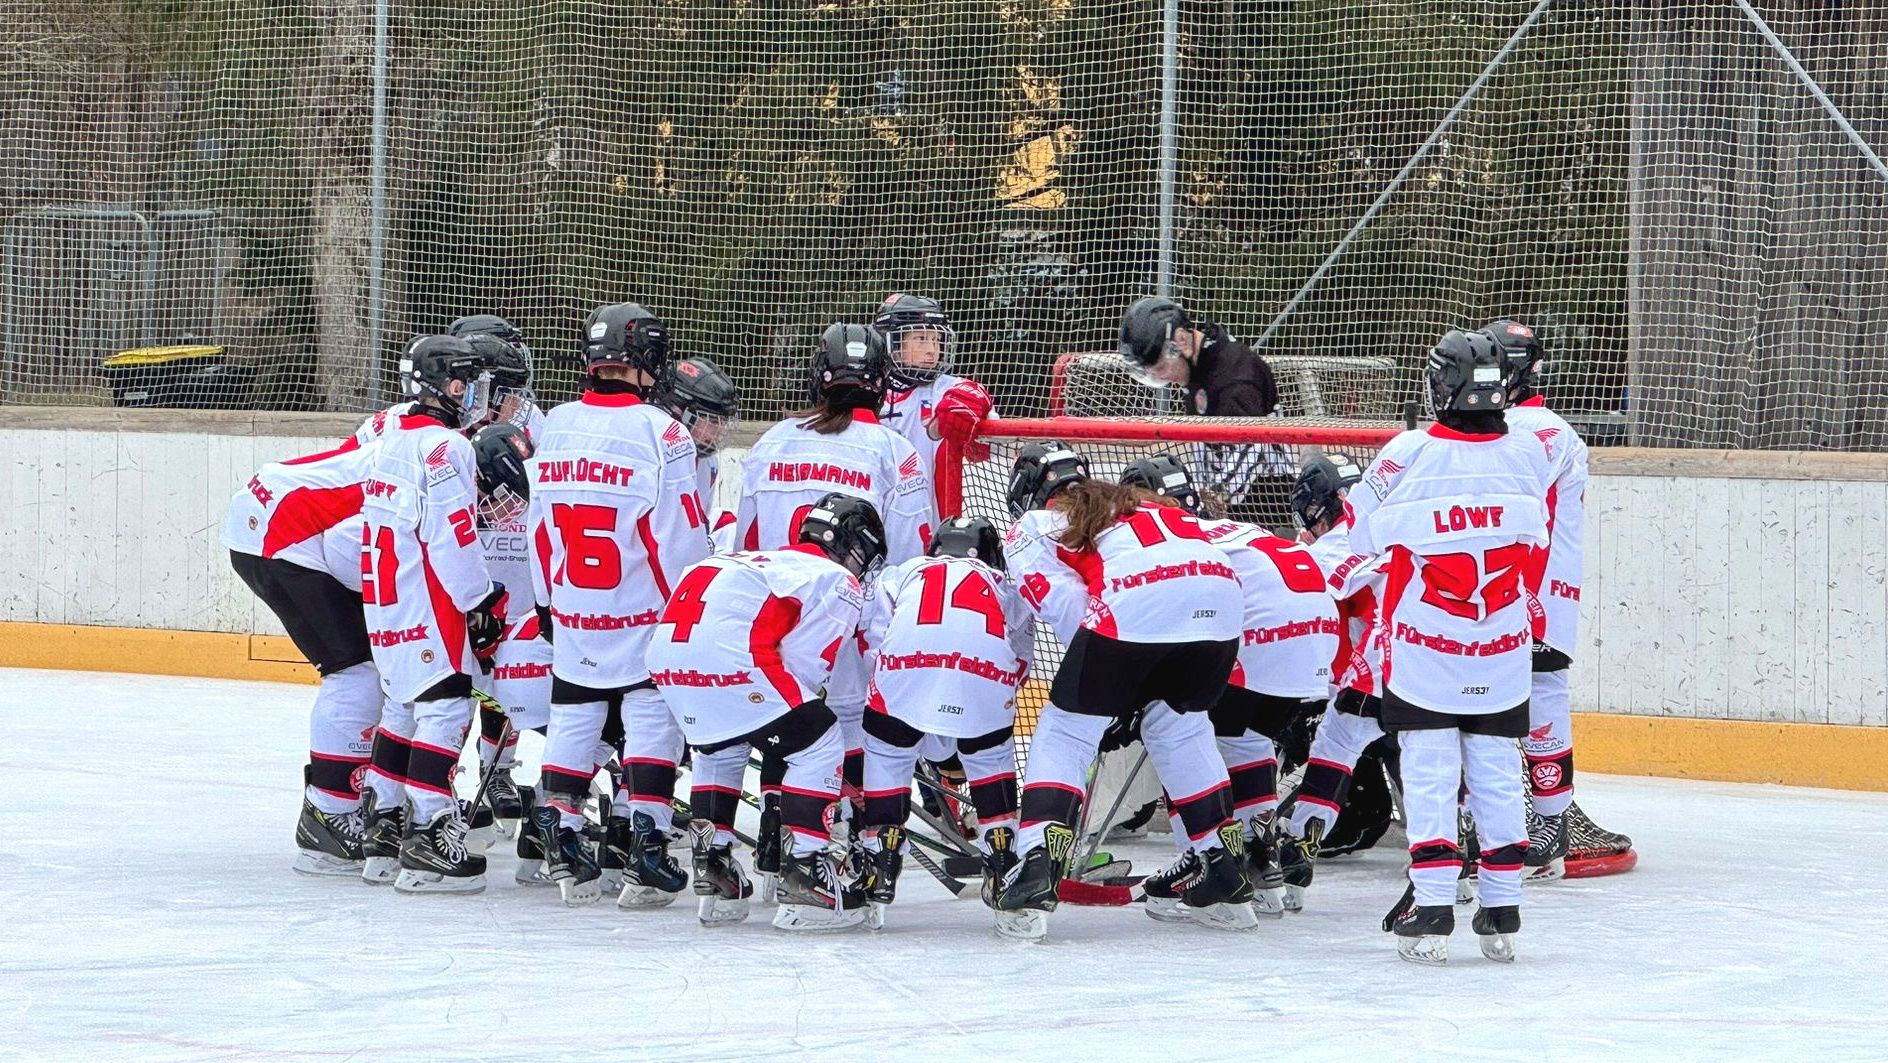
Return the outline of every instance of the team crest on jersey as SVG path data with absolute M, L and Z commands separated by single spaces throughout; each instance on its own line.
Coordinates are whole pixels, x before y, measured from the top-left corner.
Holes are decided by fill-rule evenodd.
M 749 701 L 754 704 L 762 704 L 765 700 L 765 696 L 758 692 L 752 692 L 747 696 Z
M 1554 457 L 1555 439 L 1560 433 L 1558 428 L 1547 428 L 1535 431 L 1535 435 L 1539 438 L 1550 458 Z
M 663 433 L 662 437 L 664 441 L 670 444 L 676 444 L 681 442 L 686 434 L 680 422 L 672 422 Z
M 431 664 L 435 657 L 433 650 L 427 649 L 421 652 L 420 657 L 421 662 L 425 664 Z
M 1403 468 L 1399 463 L 1386 459 L 1380 459 L 1373 468 L 1368 478 L 1367 482 L 1373 491 L 1380 499 L 1388 493 L 1391 478 L 1402 472 Z
M 425 463 L 429 469 L 448 467 L 448 458 L 449 442 L 442 442 L 426 456 Z
M 921 462 L 915 451 L 903 461 L 899 468 L 899 474 L 901 478 L 908 478 L 918 476 L 921 470 Z

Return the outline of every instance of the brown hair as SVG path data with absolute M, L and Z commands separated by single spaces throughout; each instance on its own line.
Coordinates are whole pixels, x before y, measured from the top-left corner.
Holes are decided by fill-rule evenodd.
M 1100 535 L 1120 520 L 1130 515 L 1144 503 L 1171 505 L 1171 501 L 1146 490 L 1091 478 L 1074 483 L 1057 492 L 1048 506 L 1064 514 L 1069 526 L 1058 537 L 1063 546 L 1077 552 L 1092 548 Z
M 822 403 L 811 408 L 794 411 L 789 414 L 790 418 L 801 420 L 800 427 L 824 435 L 833 435 L 845 431 L 853 422 L 856 408 L 831 408 Z

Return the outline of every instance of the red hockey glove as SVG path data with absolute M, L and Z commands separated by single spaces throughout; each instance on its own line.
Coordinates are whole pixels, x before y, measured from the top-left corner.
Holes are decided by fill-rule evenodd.
M 941 396 L 933 412 L 934 423 L 939 438 L 963 445 L 972 441 L 980 424 L 992 411 L 993 403 L 985 389 L 974 382 L 966 381 L 950 389 Z

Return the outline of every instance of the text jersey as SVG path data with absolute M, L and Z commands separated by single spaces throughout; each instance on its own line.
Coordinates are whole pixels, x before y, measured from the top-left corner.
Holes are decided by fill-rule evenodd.
M 691 746 L 717 743 L 747 734 L 820 695 L 840 645 L 855 640 L 864 601 L 856 578 L 811 545 L 775 551 L 738 553 L 708 558 L 684 572 L 646 649 L 650 674 Z
M 1327 587 L 1323 573 L 1308 549 L 1274 535 L 1258 525 L 1223 520 L 1200 523 L 1209 541 L 1222 552 L 1239 577 L 1244 597 L 1243 631 L 1238 659 L 1230 682 L 1235 686 L 1273 696 L 1302 699 L 1327 697 L 1340 637 L 1338 608 Z
M 558 406 L 548 414 L 542 444 L 526 464 L 531 483 L 528 516 L 535 600 L 548 607 L 552 616 L 555 677 L 586 687 L 615 690 L 649 678 L 643 655 L 663 606 L 684 569 L 709 553 L 704 513 L 695 492 L 696 466 L 693 443 L 685 426 L 631 395 L 587 392 L 579 400 Z
M 1377 684 L 1382 665 L 1381 645 L 1374 636 L 1379 616 L 1379 607 L 1386 580 L 1387 555 L 1358 555 L 1350 550 L 1349 535 L 1352 521 L 1348 511 L 1322 536 L 1305 547 L 1325 574 L 1327 589 L 1336 603 L 1340 619 L 1339 642 L 1332 662 L 1333 685 L 1338 689 L 1354 689 L 1368 695 L 1378 695 Z
M 935 481 L 935 464 L 941 441 L 930 437 L 930 428 L 937 402 L 947 391 L 966 382 L 964 378 L 949 374 L 938 374 L 931 382 L 902 391 L 895 389 L 888 393 L 886 404 L 881 415 L 882 423 L 908 440 L 919 455 L 926 478 Z M 993 410 L 987 417 L 994 420 L 999 415 Z
M 407 703 L 453 673 L 468 673 L 472 666 L 464 614 L 485 598 L 491 588 L 476 530 L 476 460 L 469 440 L 427 415 L 410 415 L 375 448 L 375 459 L 363 488 L 362 593 L 373 656 L 389 698 Z
M 377 448 L 349 440 L 334 449 L 262 466 L 232 498 L 221 531 L 221 543 L 229 550 L 254 556 L 277 559 L 332 576 L 352 590 L 360 590 L 359 555 L 363 481 L 367 478 Z
M 1511 431 L 1530 433 L 1542 442 L 1553 475 L 1546 499 L 1549 542 L 1536 594 L 1545 613 L 1545 629 L 1539 640 L 1571 657 L 1577 641 L 1584 552 L 1584 498 L 1588 477 L 1588 448 L 1573 427 L 1536 397 L 1521 402 L 1504 413 Z
M 935 502 L 922 460 L 907 439 L 881 424 L 869 411 L 856 411 L 852 425 L 835 434 L 823 435 L 804 428 L 800 420 L 785 420 L 767 431 L 743 460 L 742 492 L 737 511 L 737 542 L 743 550 L 778 549 L 794 542 L 800 522 L 818 499 L 833 491 L 870 501 L 884 523 L 888 540 L 886 564 L 895 565 L 924 554 L 937 521 Z
M 1504 711 L 1521 705 L 1529 696 L 1535 602 L 1525 582 L 1536 548 L 1547 543 L 1545 496 L 1552 477 L 1545 452 L 1531 433 L 1468 435 L 1437 424 L 1424 431 L 1405 431 L 1387 444 L 1348 499 L 1353 519 L 1350 542 L 1353 552 L 1390 554 L 1377 638 L 1382 642 L 1384 688 L 1409 703 L 1438 712 L 1473 715 Z
M 1013 725 L 1016 691 L 1028 676 L 1033 653 L 1034 618 L 1015 588 L 1001 573 L 974 559 L 950 557 L 915 558 L 885 573 L 878 579 L 863 625 L 873 670 L 867 704 L 871 710 L 885 713 L 925 733 L 957 738 L 977 738 Z

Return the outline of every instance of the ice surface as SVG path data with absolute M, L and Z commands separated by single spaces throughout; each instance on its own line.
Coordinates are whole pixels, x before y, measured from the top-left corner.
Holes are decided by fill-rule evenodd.
M 310 687 L 82 673 L 0 670 L 0 1060 L 902 1060 L 950 1063 L 974 1060 L 1355 1060 L 1888 1061 L 1888 795 L 1583 775 L 1581 801 L 1601 824 L 1633 834 L 1643 855 L 1633 874 L 1528 889 L 1517 963 L 1505 968 L 1482 960 L 1463 916 L 1447 969 L 1403 965 L 1377 921 L 1400 892 L 1401 853 L 1384 851 L 1323 863 L 1306 912 L 1241 936 L 1155 923 L 1136 910 L 1061 908 L 1045 946 L 997 940 L 976 900 L 957 900 L 909 867 L 888 930 L 830 938 L 785 936 L 764 920 L 708 932 L 696 924 L 690 898 L 665 911 L 565 910 L 551 893 L 512 886 L 513 857 L 495 850 L 491 889 L 477 898 L 406 897 L 353 882 L 300 877 L 289 870 Z M 1150 871 L 1165 856 L 1163 839 L 1110 848 Z

